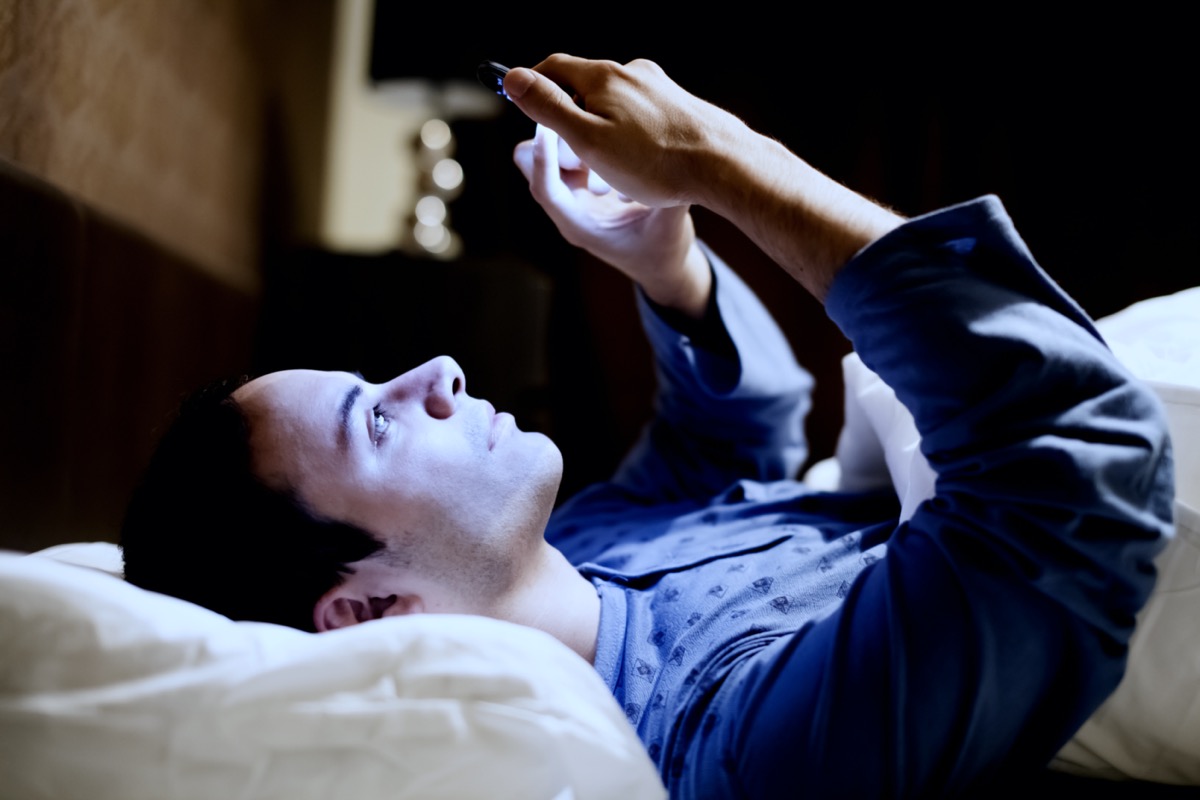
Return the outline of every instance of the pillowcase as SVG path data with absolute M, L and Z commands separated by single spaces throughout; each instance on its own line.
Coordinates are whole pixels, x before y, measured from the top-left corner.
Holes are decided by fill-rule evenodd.
M 0 764 L 5 796 L 136 800 L 140 798 L 384 798 L 665 798 L 654 764 L 593 666 L 546 633 L 505 622 L 469 616 L 431 615 L 384 619 L 318 635 L 262 623 L 235 622 L 189 603 L 135 587 L 104 571 L 120 562 L 116 545 L 96 543 L 53 549 L 48 556 L 0 552 Z M 56 559 L 87 562 L 87 568 Z

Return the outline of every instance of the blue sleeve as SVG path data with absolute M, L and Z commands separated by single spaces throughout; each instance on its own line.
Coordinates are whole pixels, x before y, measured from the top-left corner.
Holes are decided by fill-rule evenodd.
M 1117 363 L 1084 313 L 1034 263 L 996 198 L 985 198 L 909 222 L 864 250 L 838 275 L 827 299 L 827 310 L 861 355 L 913 412 L 926 455 L 938 476 L 936 495 L 887 538 L 887 556 L 863 570 L 834 614 L 770 645 L 736 670 L 714 696 L 712 713 L 739 721 L 695 743 L 694 763 L 736 778 L 746 796 L 937 797 L 955 794 L 984 781 L 1044 765 L 1120 682 L 1135 618 L 1155 582 L 1152 560 L 1171 532 L 1172 466 L 1163 412 L 1155 396 Z
M 705 247 L 714 275 L 714 305 L 708 323 L 729 339 L 728 353 L 705 348 L 664 320 L 638 292 L 639 311 L 654 354 L 657 379 L 655 415 L 616 472 L 610 486 L 648 502 L 668 502 L 687 499 L 707 500 L 739 479 L 772 480 L 793 477 L 807 455 L 803 426 L 810 404 L 811 376 L 799 366 L 783 333 L 755 295 L 721 260 Z

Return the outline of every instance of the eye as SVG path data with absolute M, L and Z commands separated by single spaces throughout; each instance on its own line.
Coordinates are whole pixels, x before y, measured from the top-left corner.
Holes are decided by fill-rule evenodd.
M 373 441 L 377 444 L 384 436 L 390 426 L 390 419 L 379 404 L 373 408 Z

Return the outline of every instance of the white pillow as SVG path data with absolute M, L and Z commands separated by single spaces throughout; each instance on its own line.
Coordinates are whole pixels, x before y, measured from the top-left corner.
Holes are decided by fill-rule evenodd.
M 1139 378 L 1153 388 L 1164 405 L 1174 447 L 1176 499 L 1194 510 L 1200 509 L 1200 286 L 1170 295 L 1144 300 L 1095 323 L 1116 356 Z M 935 475 L 919 450 L 920 438 L 910 413 L 898 402 L 893 391 L 852 352 L 842 359 L 845 392 L 844 425 L 839 437 L 834 465 L 820 464 L 810 473 L 820 488 L 839 488 L 850 491 L 882 486 L 891 481 L 902 501 L 902 518 L 907 520 L 916 504 L 933 495 Z
M 1112 778 L 1132 778 L 1200 786 L 1200 286 L 1173 294 L 1142 301 L 1097 322 L 1097 327 L 1120 360 L 1154 389 L 1165 406 L 1175 460 L 1176 501 L 1175 506 L 1176 536 L 1155 561 L 1160 574 L 1154 592 L 1138 618 L 1138 627 L 1131 643 L 1130 666 L 1119 688 L 1063 748 L 1052 766 L 1072 773 Z
M 1089 777 L 1140 780 L 1200 786 L 1200 441 L 1200 291 L 1200 287 L 1144 301 L 1096 323 L 1115 354 L 1136 375 L 1153 388 L 1165 406 L 1175 457 L 1176 503 L 1176 536 L 1155 561 L 1160 576 L 1151 597 L 1139 616 L 1125 676 L 1115 692 L 1082 727 L 1051 764 L 1053 768 Z M 921 501 L 933 496 L 936 476 L 919 450 L 920 439 L 912 417 L 888 386 L 853 353 L 844 358 L 845 420 L 834 458 L 815 466 L 805 477 L 814 480 L 814 488 L 856 490 L 892 484 L 902 504 L 901 517 L 906 520 Z
M 1051 767 L 1082 776 L 1116 779 L 1132 779 L 1200 786 L 1200 515 L 1190 507 L 1176 503 L 1176 535 L 1156 561 L 1160 574 L 1154 591 L 1140 615 L 1130 648 L 1129 666 L 1121 684 L 1057 755 Z
M 665 791 L 640 741 L 593 667 L 547 633 L 480 617 L 434 615 L 385 619 L 317 636 L 269 624 L 235 622 L 186 602 L 141 590 L 109 574 L 43 557 L 0 552 L 0 765 L 5 797 L 135 800 L 142 798 L 390 798 L 665 798 Z M 109 547 L 103 543 L 91 546 L 87 561 Z
M 1153 387 L 1165 406 L 1175 454 L 1176 499 L 1195 510 L 1200 510 L 1200 286 L 1173 294 L 1142 301 L 1097 322 L 1097 326 L 1116 355 L 1140 378 Z
M 920 451 L 920 437 L 911 414 L 897 399 L 894 390 L 864 364 L 855 352 L 843 358 L 845 421 L 837 443 L 835 458 L 839 467 L 836 488 L 843 491 L 859 491 L 887 486 L 890 481 L 901 502 L 900 521 L 908 520 L 920 503 L 934 495 L 936 475 Z

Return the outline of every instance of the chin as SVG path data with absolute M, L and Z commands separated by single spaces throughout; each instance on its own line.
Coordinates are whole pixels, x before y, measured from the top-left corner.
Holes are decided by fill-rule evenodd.
M 535 449 L 532 462 L 524 473 L 521 483 L 524 490 L 522 494 L 527 494 L 528 514 L 533 518 L 539 534 L 543 533 L 550 514 L 555 504 L 563 473 L 563 458 L 561 452 L 551 439 L 540 433 L 526 434 L 537 439 L 534 440 Z
M 545 441 L 544 453 L 545 465 L 544 463 L 545 490 L 548 495 L 549 505 L 553 507 L 563 475 L 563 459 L 561 451 L 549 438 L 541 434 L 536 434 Z
M 563 468 L 563 459 L 562 454 L 555 443 L 547 436 L 539 432 L 523 432 L 519 434 L 522 438 L 520 445 L 522 449 L 527 450 L 527 459 L 530 465 L 525 469 L 539 474 L 543 473 L 555 476 L 555 484 L 561 479 Z

